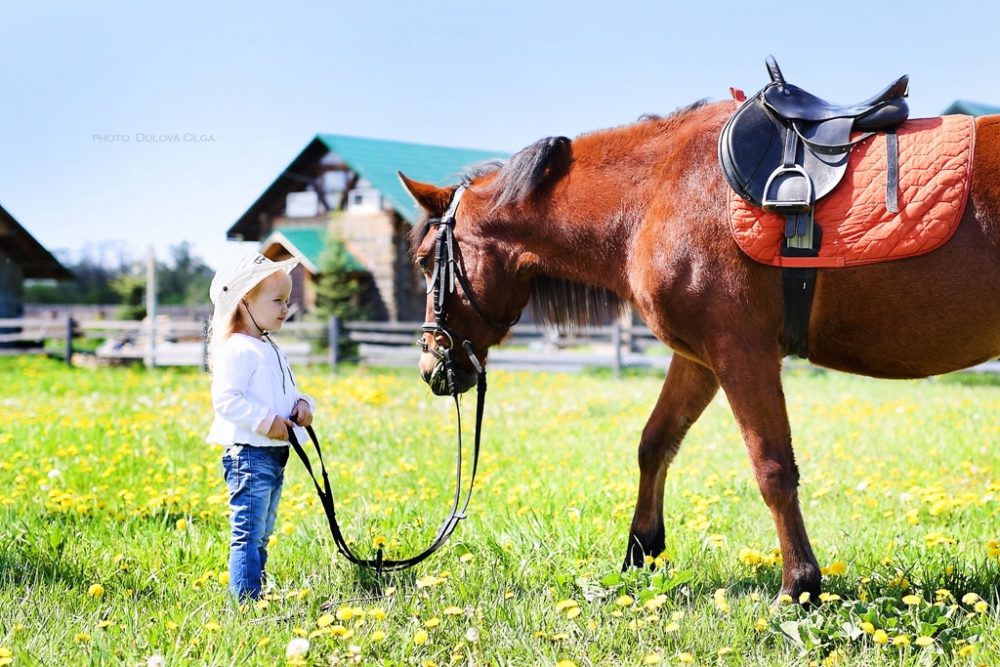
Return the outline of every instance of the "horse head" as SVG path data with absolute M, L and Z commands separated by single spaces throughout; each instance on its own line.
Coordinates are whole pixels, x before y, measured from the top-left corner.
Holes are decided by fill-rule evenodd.
M 490 192 L 471 182 L 444 188 L 411 180 L 399 173 L 402 183 L 421 208 L 422 215 L 411 231 L 411 256 L 427 279 L 427 300 L 420 367 L 422 377 L 436 395 L 466 391 L 475 385 L 487 359 L 488 349 L 502 340 L 519 317 L 529 299 L 530 279 L 518 273 L 518 261 L 503 241 L 502 228 L 503 216 Z M 451 354 L 454 364 L 454 388 L 448 386 L 446 356 Z

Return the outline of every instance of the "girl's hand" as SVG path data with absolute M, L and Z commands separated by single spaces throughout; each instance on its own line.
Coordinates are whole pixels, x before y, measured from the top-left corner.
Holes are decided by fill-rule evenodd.
M 290 416 L 293 421 L 297 424 L 304 427 L 311 425 L 313 416 L 313 414 L 307 401 L 300 398 Z
M 294 427 L 294 423 L 288 419 L 283 418 L 276 415 L 266 436 L 270 439 L 288 441 L 289 439 L 288 432 L 288 428 Z

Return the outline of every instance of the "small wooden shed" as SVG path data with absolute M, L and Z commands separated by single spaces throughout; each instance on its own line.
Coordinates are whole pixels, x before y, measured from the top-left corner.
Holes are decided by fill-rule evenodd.
M 23 316 L 24 309 L 23 298 L 23 284 L 26 279 L 72 280 L 73 276 L 55 257 L 31 236 L 6 209 L 0 206 L 0 318 L 17 318 Z

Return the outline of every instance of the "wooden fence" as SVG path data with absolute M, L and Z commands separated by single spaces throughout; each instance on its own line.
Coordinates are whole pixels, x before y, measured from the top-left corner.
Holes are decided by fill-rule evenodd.
M 100 319 L 79 320 L 70 317 L 63 319 L 29 318 L 0 320 L 0 347 L 0 354 L 46 354 L 63 357 L 70 363 L 81 354 L 72 347 L 75 339 L 98 339 L 105 341 L 94 351 L 85 354 L 99 360 L 140 361 L 151 366 L 196 365 L 204 367 L 206 352 L 204 338 L 206 325 L 200 322 L 164 320 L 138 322 Z M 490 351 L 490 367 L 523 370 L 579 371 L 586 367 L 609 367 L 616 377 L 624 366 L 666 368 L 669 363 L 669 351 L 646 327 L 613 325 L 571 334 L 542 330 L 530 324 L 518 324 L 501 346 Z M 344 322 L 331 317 L 327 322 L 288 322 L 273 338 L 294 364 L 328 363 L 333 367 L 348 361 L 374 366 L 415 366 L 421 352 L 415 344 L 420 335 L 422 322 Z
M 0 354 L 46 354 L 63 358 L 71 365 L 75 359 L 103 361 L 140 361 L 150 366 L 205 366 L 206 354 L 205 341 L 206 323 L 165 319 L 149 322 L 96 319 L 78 320 L 68 317 L 0 319 Z M 644 326 L 622 326 L 617 324 L 572 334 L 543 330 L 532 324 L 518 324 L 502 344 L 489 352 L 489 367 L 516 370 L 576 372 L 589 367 L 608 367 L 616 378 L 624 367 L 667 369 L 671 352 Z M 335 317 L 325 322 L 288 322 L 273 337 L 294 365 L 326 363 L 335 368 L 341 362 L 356 362 L 364 365 L 415 367 L 421 351 L 415 344 L 420 334 L 422 322 L 342 322 Z M 74 347 L 74 340 L 97 339 L 104 341 L 95 351 L 82 352 Z M 1000 373 L 1000 361 L 991 361 L 966 370 L 974 372 Z

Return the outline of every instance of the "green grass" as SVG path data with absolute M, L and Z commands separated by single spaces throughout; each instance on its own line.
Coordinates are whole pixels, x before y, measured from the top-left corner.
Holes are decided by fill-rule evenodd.
M 157 654 L 169 665 L 383 664 L 588 665 L 807 665 L 999 664 L 998 537 L 1000 386 L 981 379 L 891 383 L 807 370 L 789 371 L 785 386 L 802 480 L 800 496 L 818 560 L 832 572 L 823 578 L 827 599 L 807 608 L 775 601 L 780 582 L 774 528 L 757 491 L 735 423 L 721 394 L 694 425 L 666 481 L 667 561 L 659 570 L 619 573 L 637 487 L 636 443 L 663 379 L 644 373 L 616 382 L 600 374 L 491 373 L 481 470 L 469 515 L 444 549 L 415 569 L 377 581 L 347 564 L 332 546 L 318 502 L 299 462 L 291 461 L 270 561 L 275 587 L 265 605 L 242 610 L 230 600 L 220 576 L 226 570 L 228 512 L 218 449 L 203 443 L 210 420 L 208 379 L 194 371 L 65 368 L 54 360 L 8 358 L 0 360 L 0 665 L 141 665 Z M 336 376 L 316 368 L 299 370 L 300 387 L 318 399 L 317 427 L 325 448 L 345 533 L 365 555 L 377 537 L 389 542 L 389 556 L 407 556 L 426 546 L 449 507 L 453 480 L 454 419 L 449 400 L 432 397 L 413 371 L 349 370 Z M 286 660 L 288 641 L 304 633 L 313 645 L 305 660 Z M 471 396 L 465 399 L 467 424 L 475 407 Z

